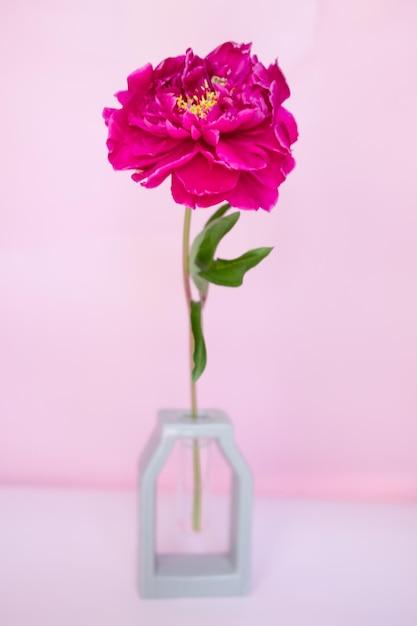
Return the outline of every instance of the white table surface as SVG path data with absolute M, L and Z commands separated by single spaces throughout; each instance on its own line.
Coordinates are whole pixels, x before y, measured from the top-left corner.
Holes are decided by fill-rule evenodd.
M 394 504 L 260 499 L 256 499 L 253 541 L 253 591 L 249 597 L 220 599 L 143 600 L 138 597 L 136 584 L 137 520 L 137 498 L 135 492 L 111 491 L 2 488 L 0 492 L 0 626 L 207 626 L 279 626 L 417 626 L 417 503 L 398 503 Z

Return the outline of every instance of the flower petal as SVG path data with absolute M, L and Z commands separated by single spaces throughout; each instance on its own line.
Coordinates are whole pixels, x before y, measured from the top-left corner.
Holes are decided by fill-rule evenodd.
M 238 180 L 239 173 L 215 162 L 210 162 L 202 153 L 198 153 L 184 165 L 176 168 L 176 173 L 179 179 L 182 183 L 187 191 L 194 195 L 198 195 L 218 193 L 222 193 L 233 188 Z
M 172 195 L 176 203 L 193 208 L 200 207 L 205 208 L 217 205 L 227 200 L 227 192 L 215 194 L 207 194 L 199 195 L 193 194 L 185 189 L 184 185 L 176 173 L 177 172 L 173 172 L 171 189 Z
M 289 151 L 292 143 L 293 143 L 297 140 L 298 134 L 297 126 L 294 118 L 290 112 L 281 106 L 276 115 L 275 122 L 275 134 L 281 145 Z
M 242 172 L 239 176 L 239 180 L 235 188 L 227 195 L 227 201 L 234 207 L 246 210 L 257 210 L 260 208 L 269 211 L 274 207 L 278 199 L 278 189 L 267 187 L 261 184 L 258 179 L 249 172 Z
M 134 92 L 138 93 L 147 90 L 151 82 L 153 73 L 153 66 L 149 63 L 138 69 L 129 75 L 127 80 L 129 92 Z
M 269 161 L 269 157 L 266 151 L 262 148 L 251 143 L 243 132 L 239 135 L 224 135 L 225 139 L 220 139 L 216 148 L 216 153 L 219 159 L 224 161 L 228 165 L 234 169 L 239 170 L 256 170 L 266 167 Z
M 175 150 L 171 150 L 165 154 L 161 154 L 151 160 L 153 162 L 148 162 L 145 168 L 142 172 L 133 174 L 132 177 L 135 181 L 143 181 L 142 185 L 148 188 L 152 188 L 157 186 L 165 180 L 172 172 L 181 167 L 189 161 L 193 159 L 194 155 L 192 142 L 185 141 L 178 145 Z M 142 169 L 139 165 L 137 169 Z

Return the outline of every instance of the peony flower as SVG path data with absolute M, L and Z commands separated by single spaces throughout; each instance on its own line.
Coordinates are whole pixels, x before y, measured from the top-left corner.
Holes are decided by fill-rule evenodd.
M 121 109 L 105 108 L 103 114 L 108 130 L 109 161 L 116 170 L 134 170 L 132 178 L 148 188 L 156 187 L 171 175 L 172 196 L 177 203 L 191 207 L 209 207 L 224 201 L 237 208 L 257 210 L 261 208 L 269 211 L 278 201 L 278 187 L 294 167 L 291 146 L 297 138 L 297 129 L 294 117 L 281 105 L 290 95 L 289 87 L 276 61 L 267 68 L 251 52 L 251 44 L 238 44 L 228 41 L 201 59 L 189 48 L 185 55 L 166 59 L 155 68 L 148 64 L 132 73 L 127 79 L 127 90 L 116 93 Z

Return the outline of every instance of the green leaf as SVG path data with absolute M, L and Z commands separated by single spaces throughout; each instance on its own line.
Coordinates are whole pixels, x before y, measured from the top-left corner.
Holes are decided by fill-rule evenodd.
M 245 273 L 250 269 L 254 267 L 264 259 L 270 253 L 273 248 L 269 247 L 262 247 L 250 250 L 241 256 L 231 260 L 218 259 L 214 261 L 206 271 L 200 271 L 201 277 L 211 283 L 224 286 L 238 287 L 242 284 Z
M 222 238 L 234 225 L 240 217 L 240 213 L 236 212 L 229 216 L 223 218 L 224 213 L 230 209 L 230 204 L 225 204 L 213 214 L 197 237 L 193 241 L 190 251 L 189 262 L 189 272 L 194 283 L 199 291 L 201 300 L 204 302 L 207 298 L 209 283 L 200 276 L 200 269 L 208 269 L 213 259 L 214 254 L 218 244 Z
M 200 299 L 204 302 L 207 297 L 209 285 L 208 281 L 200 277 L 200 271 L 195 261 L 197 253 L 204 236 L 204 230 L 194 239 L 190 250 L 189 261 L 189 271 L 190 275 L 200 294 Z
M 206 222 L 205 227 L 206 227 L 212 222 L 217 219 L 221 217 L 231 208 L 229 203 L 227 203 L 223 205 L 209 218 L 210 219 Z
M 191 325 L 194 342 L 194 349 L 193 356 L 194 366 L 191 374 L 192 382 L 195 383 L 201 376 L 206 366 L 206 349 L 202 327 L 201 304 L 200 302 L 191 301 L 190 306 L 191 304 Z
M 195 257 L 195 264 L 202 270 L 208 270 L 212 263 L 215 252 L 220 241 L 232 228 L 236 223 L 240 217 L 240 212 L 237 211 L 227 216 L 218 218 L 205 226 L 202 232 L 203 236 L 199 242 Z

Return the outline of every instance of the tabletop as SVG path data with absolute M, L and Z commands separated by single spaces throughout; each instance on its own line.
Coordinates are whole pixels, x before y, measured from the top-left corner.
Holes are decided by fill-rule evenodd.
M 250 626 L 417 626 L 417 503 L 394 503 L 255 498 L 254 510 L 252 591 L 248 597 L 160 600 L 142 600 L 136 591 L 138 495 L 133 491 L 4 487 L 0 491 L 0 625 L 5 626 L 177 626 Z

